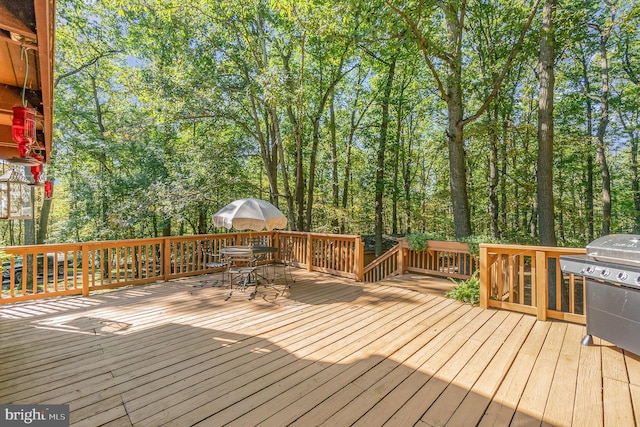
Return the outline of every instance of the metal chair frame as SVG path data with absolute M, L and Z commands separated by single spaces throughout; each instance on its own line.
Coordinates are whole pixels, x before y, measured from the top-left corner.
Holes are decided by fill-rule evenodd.
M 255 272 L 256 268 L 253 250 L 251 246 L 234 246 L 225 248 L 224 257 L 228 266 L 227 273 L 229 277 L 229 292 L 223 299 L 228 300 L 232 295 L 234 287 L 243 291 L 253 284 L 254 288 L 249 297 L 250 300 L 254 298 L 257 292 L 258 281 Z
M 213 253 L 211 249 L 211 242 L 207 241 L 202 241 L 201 246 L 203 258 L 205 262 L 205 268 L 211 268 L 220 269 L 224 268 L 221 272 L 221 283 L 224 283 L 224 275 L 227 269 L 228 263 L 222 254 L 217 253 Z

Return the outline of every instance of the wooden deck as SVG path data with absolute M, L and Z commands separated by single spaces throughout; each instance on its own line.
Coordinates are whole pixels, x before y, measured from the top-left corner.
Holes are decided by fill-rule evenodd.
M 445 281 L 408 276 L 371 284 L 293 270 L 298 280 L 287 294 L 277 296 L 267 287 L 251 302 L 241 292 L 224 302 L 225 290 L 215 286 L 199 286 L 206 276 L 130 288 L 81 298 L 75 297 L 0 307 L 0 403 L 69 403 L 73 426 L 210 426 L 233 425 L 296 426 L 523 425 L 627 426 L 637 424 L 640 417 L 640 358 L 603 342 L 589 348 L 579 345 L 586 328 L 563 322 L 538 322 L 534 317 L 506 311 L 485 310 L 437 296 Z

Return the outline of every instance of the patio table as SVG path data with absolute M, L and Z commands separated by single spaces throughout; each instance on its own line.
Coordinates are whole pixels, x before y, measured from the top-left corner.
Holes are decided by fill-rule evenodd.
M 257 291 L 258 281 L 258 277 L 264 280 L 268 285 L 270 281 L 265 269 L 265 265 L 262 265 L 263 269 L 262 274 L 257 273 L 255 270 L 257 266 L 256 263 L 262 261 L 269 260 L 265 255 L 277 252 L 279 248 L 263 245 L 254 245 L 252 246 L 227 246 L 220 249 L 219 254 L 227 259 L 229 268 L 228 273 L 231 273 L 231 269 L 235 268 L 240 275 L 242 282 L 241 286 L 244 288 L 251 283 L 255 284 L 254 290 L 250 295 L 250 300 L 254 297 Z M 251 256 L 251 260 L 243 259 L 242 261 L 250 264 L 238 270 L 238 266 L 234 265 L 233 259 L 236 258 L 240 259 Z M 233 285 L 231 274 L 229 275 L 230 285 L 230 291 L 225 298 L 225 300 L 231 296 Z M 269 264 L 274 264 L 271 259 Z M 275 279 L 275 272 L 273 276 Z

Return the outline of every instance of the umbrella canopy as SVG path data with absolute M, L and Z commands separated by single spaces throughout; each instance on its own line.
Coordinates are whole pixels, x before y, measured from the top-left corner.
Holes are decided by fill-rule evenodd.
M 263 200 L 252 198 L 246 198 L 234 201 L 225 206 L 216 213 L 213 217 L 213 222 L 216 227 L 234 228 L 238 230 L 248 230 L 259 231 L 265 229 L 269 231 L 276 229 L 282 229 L 286 227 L 287 223 L 287 218 L 279 209 L 270 203 Z

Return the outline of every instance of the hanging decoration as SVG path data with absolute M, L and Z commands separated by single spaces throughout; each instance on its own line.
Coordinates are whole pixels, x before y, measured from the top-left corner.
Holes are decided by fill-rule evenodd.
M 10 169 L 0 177 L 0 219 L 29 219 L 33 218 L 33 211 L 31 199 L 31 188 L 28 181 L 23 174 L 15 169 Z
M 28 153 L 30 146 L 34 143 L 36 139 L 35 110 L 25 107 L 13 107 L 13 117 L 12 136 L 13 140 L 18 146 L 19 155 L 22 157 L 26 157 Z
M 30 168 L 33 178 L 33 184 L 35 185 L 39 185 L 40 183 L 40 178 L 42 174 L 44 169 L 44 165 L 43 164 L 44 159 L 41 155 L 34 154 L 32 157 L 37 161 L 41 163 L 31 166 Z
M 48 180 L 44 182 L 44 188 L 45 198 L 46 200 L 50 200 L 52 199 L 53 189 L 53 181 Z
M 21 57 L 25 62 L 25 73 L 22 91 L 22 106 L 13 107 L 12 136 L 13 141 L 17 144 L 18 151 L 21 158 L 27 157 L 31 145 L 36 143 L 36 113 L 35 109 L 27 107 L 27 102 L 25 98 L 29 69 L 28 52 L 26 48 L 22 46 Z

